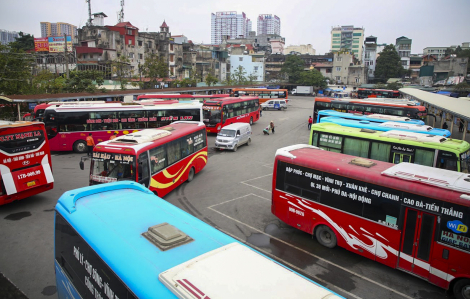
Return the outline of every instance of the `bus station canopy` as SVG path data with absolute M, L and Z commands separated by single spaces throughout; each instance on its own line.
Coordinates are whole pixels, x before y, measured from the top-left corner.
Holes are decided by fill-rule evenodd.
M 470 98 L 455 98 L 440 94 L 433 93 L 412 88 L 402 88 L 398 90 L 406 96 L 408 96 L 417 101 L 428 104 L 432 106 L 445 112 L 470 122 Z

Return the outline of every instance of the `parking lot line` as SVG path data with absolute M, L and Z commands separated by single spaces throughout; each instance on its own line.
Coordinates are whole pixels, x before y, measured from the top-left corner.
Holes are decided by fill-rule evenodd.
M 254 188 L 270 193 L 273 193 L 269 190 L 266 190 L 261 188 L 254 185 L 252 185 L 245 182 L 247 182 L 258 179 L 262 178 L 273 175 L 271 173 L 266 175 L 265 175 L 254 178 L 244 181 L 241 182 L 241 183 Z
M 275 237 L 247 224 L 221 212 L 213 208 L 213 207 L 237 200 L 243 198 L 253 195 L 260 198 L 268 200 L 268 199 L 262 197 L 252 193 L 248 194 L 207 207 L 211 210 L 231 220 L 239 223 L 257 232 L 265 235 L 271 238 L 311 256 L 326 263 L 336 267 L 353 275 L 376 285 L 396 294 L 409 299 L 414 299 L 414 298 L 393 289 L 377 282 L 367 277 L 361 275 L 339 265 L 329 261 L 321 257 L 311 253 L 303 249 L 293 245 L 281 239 Z M 268 252 L 254 245 L 250 244 L 250 246 L 255 248 L 265 254 L 280 260 L 284 263 L 294 268 L 298 271 L 304 273 L 308 273 L 303 270 L 279 258 L 272 255 Z M 331 286 L 338 289 L 354 298 L 361 298 L 344 290 L 335 286 Z M 242 242 L 246 244 L 246 240 L 243 240 L 219 228 L 218 229 Z M 330 285 L 329 283 L 320 279 L 316 277 L 314 277 L 323 283 Z M 258 178 L 254 178 L 247 181 L 253 180 Z M 265 176 L 257 177 L 259 178 L 266 177 Z

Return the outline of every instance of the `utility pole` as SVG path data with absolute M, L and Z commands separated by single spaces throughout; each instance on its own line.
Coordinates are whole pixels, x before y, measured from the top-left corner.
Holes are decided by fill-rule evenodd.
M 88 4 L 88 13 L 89 17 L 87 22 L 87 26 L 92 26 L 91 8 L 91 0 L 86 0 L 86 1 Z
M 68 63 L 67 46 L 67 36 L 65 32 L 64 34 L 64 52 L 66 67 L 66 79 L 69 79 L 69 68 Z

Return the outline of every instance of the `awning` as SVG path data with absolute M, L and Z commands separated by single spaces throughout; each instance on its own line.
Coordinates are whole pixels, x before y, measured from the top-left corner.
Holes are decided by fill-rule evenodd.
M 4 96 L 0 96 L 0 100 L 3 100 L 9 102 L 13 102 L 13 100 Z

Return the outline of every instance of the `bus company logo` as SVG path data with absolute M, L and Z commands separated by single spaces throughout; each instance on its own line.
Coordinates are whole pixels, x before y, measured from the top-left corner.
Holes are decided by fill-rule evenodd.
M 26 160 L 27 161 L 23 161 L 22 164 L 25 166 L 30 164 L 30 161 Z
M 455 221 L 448 221 L 447 223 L 447 227 L 455 233 L 467 233 L 468 231 L 468 227 L 458 220 L 453 220 Z

